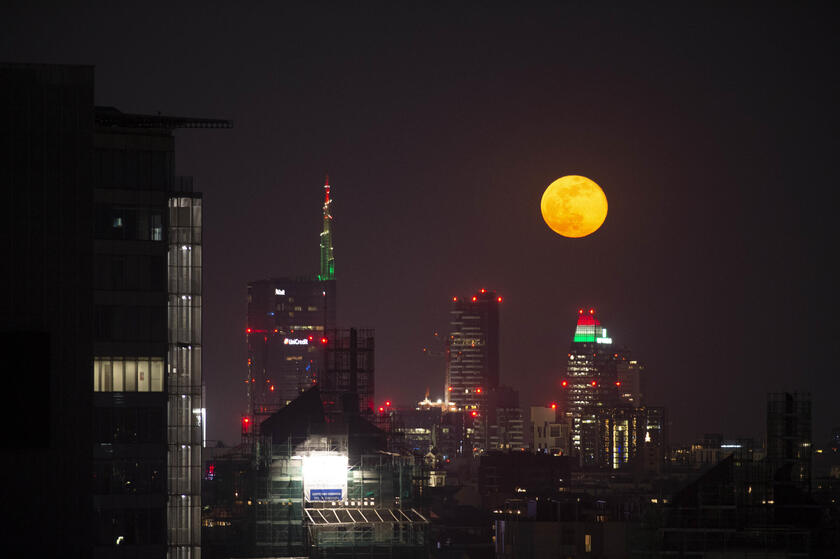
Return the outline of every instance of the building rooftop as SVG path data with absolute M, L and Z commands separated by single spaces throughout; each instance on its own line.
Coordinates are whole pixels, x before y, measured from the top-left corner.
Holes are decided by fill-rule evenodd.
M 165 115 L 160 114 L 152 115 L 124 113 L 113 107 L 106 107 L 96 106 L 95 111 L 95 124 L 100 127 L 115 127 L 149 129 L 202 128 L 220 128 L 229 129 L 233 127 L 233 122 L 225 119 L 196 118 Z

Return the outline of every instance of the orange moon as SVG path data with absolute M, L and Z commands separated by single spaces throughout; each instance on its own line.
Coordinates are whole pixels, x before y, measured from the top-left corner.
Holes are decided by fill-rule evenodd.
M 577 175 L 567 175 L 556 180 L 547 187 L 541 199 L 541 211 L 543 218 L 550 229 L 564 237 L 575 238 L 585 237 L 597 231 L 603 223 L 607 215 L 608 208 L 607 199 L 603 191 L 598 184 L 586 177 Z

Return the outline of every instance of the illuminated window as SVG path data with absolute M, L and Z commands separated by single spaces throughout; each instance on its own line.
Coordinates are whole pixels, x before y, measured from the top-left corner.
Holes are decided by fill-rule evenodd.
M 585 552 L 587 553 L 591 553 L 592 549 L 591 534 L 585 534 Z
M 139 358 L 109 357 L 96 357 L 94 361 L 94 392 L 163 392 L 163 357 Z

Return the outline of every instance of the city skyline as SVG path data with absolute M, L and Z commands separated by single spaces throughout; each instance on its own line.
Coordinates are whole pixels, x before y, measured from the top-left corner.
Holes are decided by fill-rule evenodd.
M 492 9 L 473 15 L 455 11 L 330 13 L 300 7 L 278 8 L 224 23 L 224 14 L 177 7 L 167 13 L 193 21 L 196 28 L 176 33 L 154 15 L 164 8 L 151 3 L 110 27 L 111 9 L 56 7 L 47 15 L 25 5 L 3 12 L 0 57 L 4 60 L 96 65 L 96 103 L 132 112 L 219 116 L 237 122 L 231 133 L 191 142 L 192 131 L 178 131 L 177 175 L 192 175 L 204 196 L 206 293 L 204 346 L 209 438 L 236 442 L 240 410 L 227 401 L 245 378 L 246 283 L 255 278 L 310 274 L 318 269 L 320 182 L 327 171 L 333 185 L 341 327 L 357 320 L 377 329 L 377 398 L 412 403 L 444 377 L 422 353 L 423 339 L 445 328 L 450 297 L 485 287 L 505 294 L 501 332 L 501 384 L 518 384 L 522 405 L 539 404 L 562 370 L 573 314 L 581 306 L 597 308 L 614 337 L 646 362 L 652 400 L 672 409 L 673 440 L 689 440 L 707 431 L 761 436 L 766 392 L 797 390 L 814 394 L 814 437 L 827 436 L 833 417 L 830 396 L 838 390 L 831 353 L 833 327 L 828 190 L 838 173 L 829 164 L 835 143 L 826 124 L 832 111 L 828 19 L 802 8 L 727 11 L 618 9 L 605 15 L 575 8 L 538 6 L 514 15 Z M 539 219 L 539 196 L 550 181 L 574 172 L 596 179 L 610 199 L 610 216 L 594 236 L 573 242 L 555 237 Z M 713 418 L 704 413 L 711 397 L 721 413 Z M 204 29 L 227 29 L 218 40 Z M 157 30 L 155 41 L 143 40 L 149 28 Z

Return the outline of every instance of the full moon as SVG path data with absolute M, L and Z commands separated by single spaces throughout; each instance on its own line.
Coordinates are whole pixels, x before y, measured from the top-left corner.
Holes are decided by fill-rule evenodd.
M 578 238 L 590 235 L 600 228 L 606 217 L 608 208 L 607 199 L 602 189 L 593 181 L 587 177 L 575 175 L 569 175 L 560 178 L 551 183 L 546 189 L 541 200 L 541 213 L 547 225 L 555 232 L 565 237 Z

